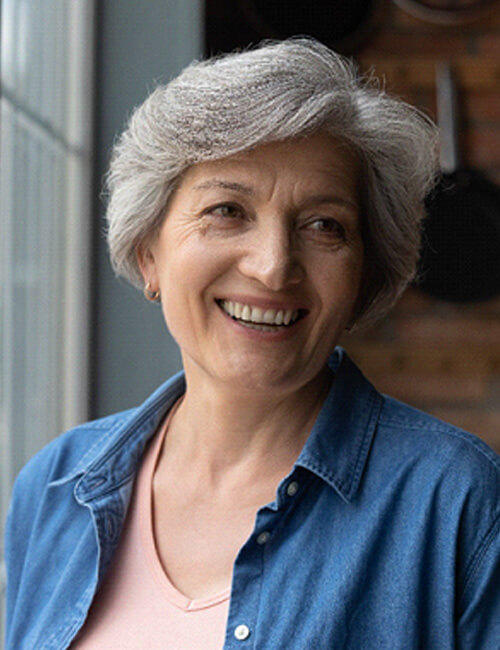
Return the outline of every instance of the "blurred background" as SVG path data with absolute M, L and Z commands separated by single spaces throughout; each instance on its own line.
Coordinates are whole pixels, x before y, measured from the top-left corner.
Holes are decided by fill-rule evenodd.
M 135 405 L 181 365 L 178 350 L 166 331 L 159 308 L 146 302 L 141 294 L 113 276 L 106 254 L 101 190 L 112 144 L 134 106 L 138 105 L 158 82 L 166 82 L 194 58 L 255 43 L 264 38 L 280 38 L 299 33 L 313 35 L 339 51 L 355 58 L 364 72 L 380 77 L 387 89 L 436 118 L 436 65 L 448 61 L 455 76 L 460 163 L 480 171 L 496 186 L 500 186 L 500 5 L 492 0 L 363 0 L 307 2 L 260 0 L 107 0 L 2 0 L 1 7 L 0 238 L 0 517 L 4 521 L 12 482 L 24 462 L 53 437 L 76 423 Z M 500 257 L 488 265 L 481 253 L 500 232 L 500 200 L 490 199 L 493 235 L 474 222 L 472 236 L 460 236 L 462 248 L 449 251 L 450 259 L 482 286 L 463 295 L 410 287 L 391 315 L 368 333 L 347 335 L 343 344 L 379 389 L 471 431 L 500 451 Z M 467 243 L 474 239 L 480 250 L 469 260 Z M 5 578 L 3 566 L 0 575 L 3 594 Z

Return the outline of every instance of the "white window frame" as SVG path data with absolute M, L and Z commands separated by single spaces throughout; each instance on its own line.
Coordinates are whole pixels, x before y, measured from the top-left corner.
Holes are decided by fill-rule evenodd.
M 62 431 L 88 418 L 89 390 L 89 363 L 92 206 L 93 84 L 95 2 L 91 0 L 4 0 L 0 5 L 1 16 L 0 229 L 0 487 L 0 512 L 2 532 L 12 485 L 16 474 L 29 457 Z M 20 270 L 16 260 L 20 231 L 23 237 L 23 248 L 33 246 L 33 269 L 27 261 Z M 2 560 L 0 568 L 0 585 L 2 602 L 5 594 L 5 568 Z M 23 407 L 25 427 L 14 425 Z M 4 606 L 0 618 L 0 637 L 4 635 Z M 44 369 L 49 379 L 41 391 Z M 16 331 L 20 322 L 24 328 L 24 335 Z

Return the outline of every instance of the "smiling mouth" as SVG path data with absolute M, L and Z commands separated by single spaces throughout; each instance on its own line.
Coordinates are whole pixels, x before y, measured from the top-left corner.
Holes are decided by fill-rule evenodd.
M 246 304 L 228 300 L 215 300 L 220 308 L 230 317 L 242 325 L 252 329 L 256 329 L 262 331 L 275 331 L 289 327 L 294 324 L 306 314 L 306 310 L 276 309 L 265 309 Z

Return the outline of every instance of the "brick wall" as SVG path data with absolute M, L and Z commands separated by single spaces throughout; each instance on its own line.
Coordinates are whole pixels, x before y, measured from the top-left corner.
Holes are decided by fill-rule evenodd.
M 410 288 L 390 316 L 369 332 L 345 336 L 342 343 L 379 389 L 477 434 L 500 452 L 500 297 L 484 303 L 457 305 L 429 298 L 414 288 Z M 464 164 L 479 168 L 500 185 L 500 8 L 467 25 L 449 27 L 430 24 L 412 17 L 389 2 L 384 21 L 357 56 L 362 69 L 374 68 L 376 74 L 384 77 L 387 89 L 435 116 L 435 66 L 438 61 L 449 60 L 453 65 L 458 81 L 461 118 L 461 157 Z

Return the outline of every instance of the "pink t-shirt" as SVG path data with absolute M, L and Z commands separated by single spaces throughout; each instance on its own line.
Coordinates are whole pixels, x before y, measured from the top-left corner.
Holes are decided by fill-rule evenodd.
M 178 591 L 170 581 L 159 559 L 154 539 L 152 513 L 152 478 L 172 411 L 148 448 L 138 475 L 119 547 L 109 571 L 91 606 L 87 620 L 71 647 L 74 650 L 137 650 L 142 647 L 151 650 L 220 650 L 224 644 L 225 630 L 229 604 L 230 588 L 210 598 L 199 600 L 191 600 Z

